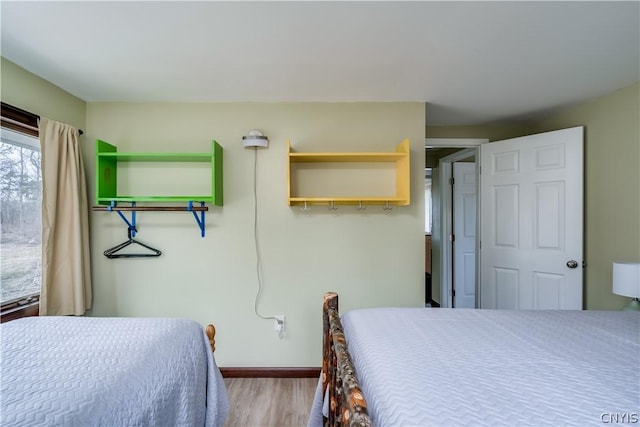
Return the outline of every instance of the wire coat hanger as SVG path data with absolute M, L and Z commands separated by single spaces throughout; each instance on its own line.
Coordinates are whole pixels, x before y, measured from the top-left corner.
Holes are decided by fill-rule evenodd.
M 117 245 L 111 248 L 104 251 L 104 255 L 110 259 L 119 258 L 132 258 L 153 257 L 157 257 L 161 255 L 161 251 L 151 247 L 143 243 L 132 238 L 132 232 L 137 232 L 136 228 L 129 226 L 127 232 L 128 236 L 128 240 Z M 133 244 L 137 244 L 147 249 L 152 253 L 128 253 L 118 254 L 115 253 Z

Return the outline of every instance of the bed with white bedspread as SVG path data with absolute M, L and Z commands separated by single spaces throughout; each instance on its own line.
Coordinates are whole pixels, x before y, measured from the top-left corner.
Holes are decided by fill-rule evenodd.
M 1 377 L 1 403 L 0 424 L 6 426 L 222 426 L 229 411 L 228 397 L 222 377 L 214 359 L 207 337 L 199 324 L 188 319 L 149 318 L 36 317 L 31 317 L 3 323 L 1 329 L 0 373 Z
M 517 311 L 421 308 L 381 308 L 349 311 L 341 317 L 344 334 L 371 424 L 377 426 L 461 426 L 508 425 L 513 426 L 602 425 L 616 420 L 637 421 L 640 415 L 640 312 L 576 311 Z M 320 382 L 309 422 L 310 426 L 322 425 L 322 401 L 327 395 Z M 351 425 L 343 419 L 338 419 L 336 425 Z

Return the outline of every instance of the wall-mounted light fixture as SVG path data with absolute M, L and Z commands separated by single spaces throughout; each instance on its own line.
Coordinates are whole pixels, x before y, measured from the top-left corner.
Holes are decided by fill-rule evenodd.
M 256 130 L 251 130 L 247 136 L 242 136 L 243 143 L 243 147 L 248 148 L 257 147 L 268 148 L 268 137 L 263 135 L 262 131 Z
M 260 210 L 258 208 L 257 185 L 258 184 L 257 173 L 258 159 L 257 148 L 268 148 L 268 137 L 264 135 L 261 131 L 253 129 L 249 131 L 248 135 L 242 137 L 244 148 L 254 148 L 253 183 L 254 219 L 253 224 L 254 242 L 256 261 L 256 276 L 258 285 L 258 289 L 254 301 L 254 311 L 257 317 L 266 320 L 272 319 L 276 321 L 276 330 L 280 338 L 283 338 L 286 323 L 284 314 L 276 315 L 264 316 L 258 312 L 259 302 L 263 287 L 262 279 L 263 281 L 261 254 L 258 244 L 258 214 Z

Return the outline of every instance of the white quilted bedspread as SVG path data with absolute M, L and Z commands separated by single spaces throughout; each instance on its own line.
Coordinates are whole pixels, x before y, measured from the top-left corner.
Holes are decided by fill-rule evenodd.
M 42 317 L 21 319 L 1 324 L 0 362 L 1 402 L 0 425 L 5 426 L 219 426 L 223 425 L 229 410 L 227 394 L 220 372 L 215 363 L 206 336 L 198 323 L 187 319 L 141 318 Z
M 640 412 L 640 313 L 592 311 L 518 311 L 385 308 L 357 310 L 345 314 L 342 320 L 349 347 L 374 426 L 520 426 L 603 425 L 615 419 L 637 420 Z M 319 419 L 313 413 L 310 420 Z

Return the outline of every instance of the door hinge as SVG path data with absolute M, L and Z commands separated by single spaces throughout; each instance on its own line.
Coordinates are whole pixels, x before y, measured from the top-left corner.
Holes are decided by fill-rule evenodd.
M 449 183 L 450 185 L 454 185 L 454 178 L 452 177 L 449 178 Z
M 454 234 L 450 234 L 449 236 L 449 240 L 450 242 L 454 242 L 455 240 L 455 236 Z

